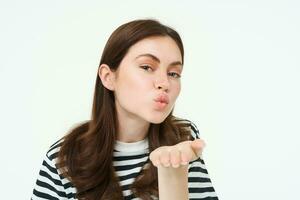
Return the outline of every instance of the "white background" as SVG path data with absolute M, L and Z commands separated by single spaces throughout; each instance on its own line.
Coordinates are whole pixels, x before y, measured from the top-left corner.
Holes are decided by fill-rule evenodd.
M 224 200 L 283 199 L 299 199 L 300 139 L 300 98 L 299 89 L 300 63 L 299 59 L 300 51 L 300 1 L 231 1 L 160 1 L 156 0 L 148 1 L 65 1 L 61 0 L 41 1 L 26 0 L 28 1 L 0 1 L 0 70 L 1 170 L 1 199 L 29 199 L 43 158 L 49 146 L 63 135 L 75 124 L 90 117 L 93 92 L 97 70 L 104 44 L 114 29 L 126 22 L 138 18 L 153 17 L 174 28 L 181 34 L 186 50 L 184 71 L 182 79 L 182 90 L 175 107 L 175 115 L 190 119 L 195 122 L 207 144 L 204 155 L 210 175 L 219 198 Z

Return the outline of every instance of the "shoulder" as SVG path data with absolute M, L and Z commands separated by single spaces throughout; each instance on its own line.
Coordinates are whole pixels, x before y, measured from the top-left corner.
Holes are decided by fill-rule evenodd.
M 75 199 L 76 189 L 70 181 L 70 180 L 63 175 L 60 170 L 57 166 L 58 153 L 62 144 L 63 140 L 64 139 L 60 139 L 51 145 L 46 154 L 39 171 L 33 191 L 31 200 L 32 199 Z
M 41 169 L 40 174 L 41 176 L 41 173 L 45 176 L 57 177 L 55 179 L 59 180 L 64 178 L 61 176 L 61 172 L 57 164 L 58 162 L 58 158 L 59 152 L 63 142 L 63 138 L 62 138 L 53 143 L 47 150 L 45 155 L 44 153 L 44 158 L 43 160 Z
M 64 139 L 62 138 L 61 138 L 58 140 L 50 146 L 46 154 L 46 156 L 49 160 L 53 161 L 56 160 L 56 159 L 58 156 L 59 151 L 63 143 Z
M 173 120 L 176 124 L 179 124 L 184 127 L 189 130 L 191 137 L 192 135 L 192 140 L 197 139 L 201 138 L 200 137 L 200 132 L 196 124 L 192 121 L 188 119 L 176 117 L 174 115 Z

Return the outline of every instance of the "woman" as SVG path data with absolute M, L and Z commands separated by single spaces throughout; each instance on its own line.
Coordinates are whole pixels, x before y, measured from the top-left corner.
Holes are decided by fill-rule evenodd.
M 122 25 L 115 30 L 108 40 L 103 52 L 97 74 L 92 112 L 91 120 L 85 122 L 73 129 L 63 138 L 54 144 L 47 153 L 33 191 L 32 199 L 147 199 L 173 200 L 194 199 L 217 199 L 203 160 L 200 156 L 205 143 L 199 138 L 199 132 L 196 127 L 191 121 L 178 118 L 172 115 L 175 102 L 180 92 L 181 85 L 180 78 L 183 68 L 184 48 L 180 37 L 176 31 L 154 20 L 135 20 Z

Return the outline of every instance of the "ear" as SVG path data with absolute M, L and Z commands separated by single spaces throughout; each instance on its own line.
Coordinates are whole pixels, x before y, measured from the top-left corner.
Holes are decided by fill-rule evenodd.
M 98 74 L 104 87 L 112 91 L 114 90 L 114 83 L 115 77 L 115 73 L 112 71 L 111 70 L 109 66 L 105 64 L 101 64 L 98 70 Z

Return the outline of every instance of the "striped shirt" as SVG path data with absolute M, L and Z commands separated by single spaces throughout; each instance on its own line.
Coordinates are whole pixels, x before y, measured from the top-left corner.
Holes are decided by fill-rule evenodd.
M 127 143 L 116 141 L 113 154 L 113 163 L 116 173 L 119 178 L 123 194 L 125 200 L 141 200 L 135 197 L 129 188 L 141 171 L 143 167 L 147 162 L 151 162 L 149 159 L 148 138 L 144 139 L 144 140 L 132 143 Z M 51 146 L 44 159 L 35 185 L 31 199 L 33 200 L 40 199 L 55 199 L 59 200 L 76 199 L 76 189 L 69 180 L 61 175 L 55 164 L 57 160 L 57 156 L 62 142 L 61 140 Z M 203 158 L 198 158 L 198 159 L 189 163 L 188 170 L 188 180 L 189 200 L 218 200 L 218 198 L 213 187 L 204 162 Z M 196 126 L 191 122 L 191 133 L 194 138 L 199 138 L 199 132 Z M 157 199 L 154 195 L 152 199 Z

